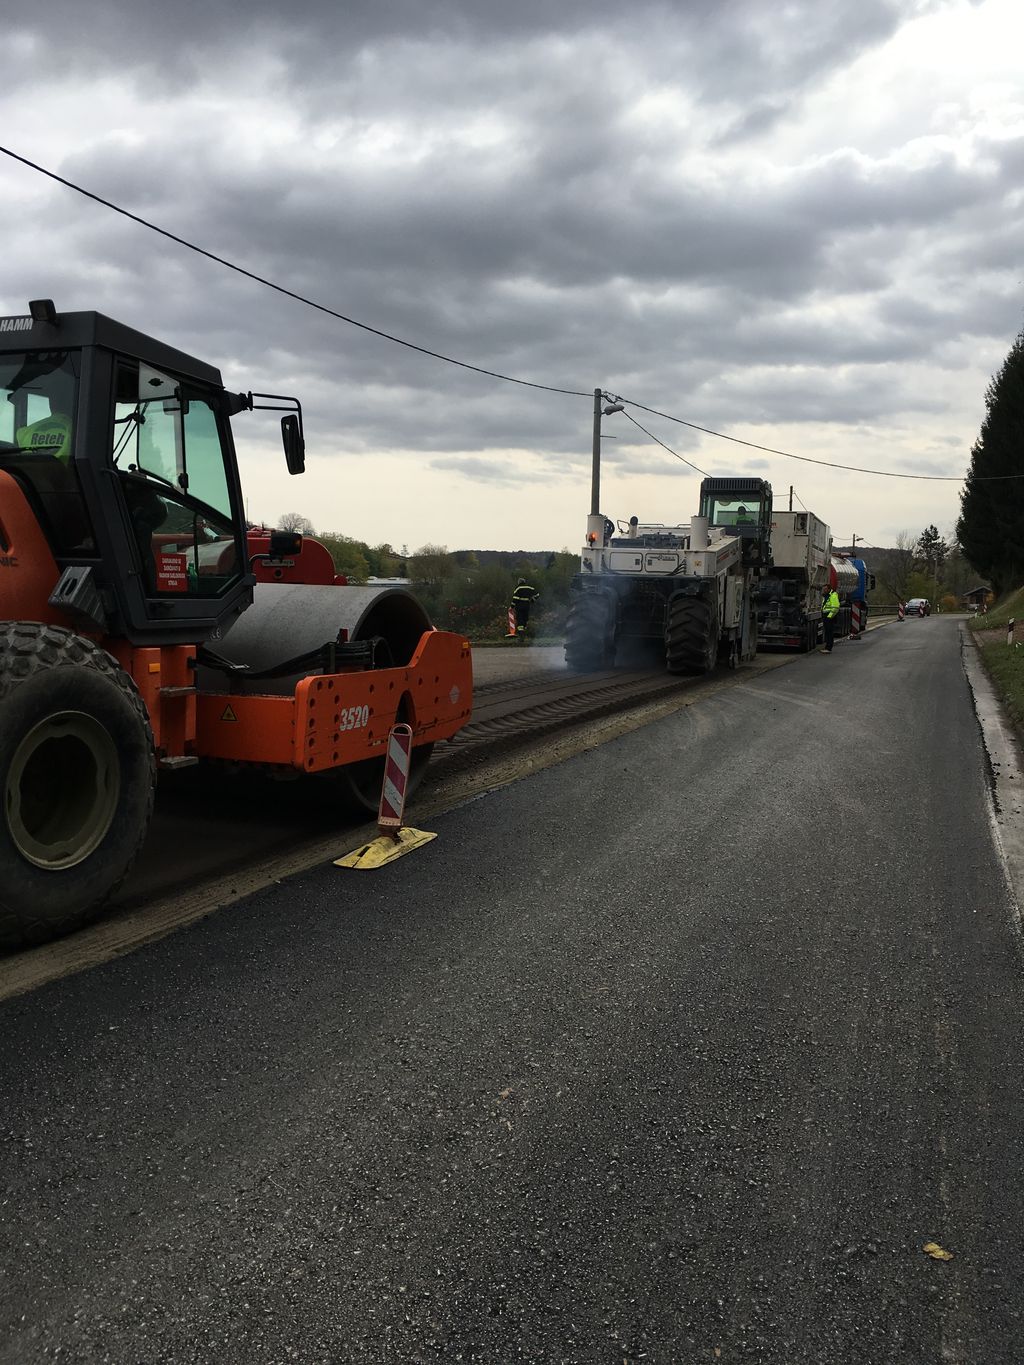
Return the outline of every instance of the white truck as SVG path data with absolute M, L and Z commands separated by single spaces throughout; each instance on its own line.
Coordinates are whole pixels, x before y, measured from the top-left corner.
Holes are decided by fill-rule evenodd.
M 828 586 L 832 540 L 829 527 L 809 511 L 778 511 L 773 514 L 771 530 L 772 564 L 757 584 L 757 608 L 759 648 L 792 648 L 807 652 L 815 647 L 820 636 L 823 597 Z

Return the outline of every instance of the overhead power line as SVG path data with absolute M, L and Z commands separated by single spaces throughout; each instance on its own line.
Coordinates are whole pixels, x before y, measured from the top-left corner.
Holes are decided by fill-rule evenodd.
M 409 341 L 362 322 L 278 284 L 153 223 L 74 183 L 1 145 L 0 152 L 120 215 L 180 245 L 268 288 L 355 327 L 406 348 L 459 367 L 506 382 L 565 395 L 589 398 L 591 393 L 548 385 L 511 376 L 463 361 Z
M 464 361 L 410 341 L 361 321 L 255 273 L 156 224 L 71 181 L 5 146 L 0 145 L 0 152 L 23 165 L 133 222 L 252 281 L 365 332 L 445 363 L 504 382 L 553 393 L 590 399 L 593 391 L 549 385 L 509 375 Z M 661 411 L 638 401 L 624 398 L 621 402 L 710 436 L 769 454 L 846 472 L 858 472 L 873 476 L 924 481 L 963 482 L 966 476 L 941 476 L 901 473 L 847 465 L 799 455 L 736 437 Z M 690 463 L 630 417 L 640 430 L 684 463 Z M 1024 474 L 1000 476 L 983 476 L 985 481 L 1024 478 Z
M 933 481 L 946 481 L 963 482 L 966 476 L 931 476 L 878 470 L 846 465 L 794 454 L 786 451 L 725 434 L 658 410 L 627 398 L 622 397 L 619 401 L 670 421 L 727 441 L 767 453 L 807 463 L 850 472 L 857 472 L 884 477 Z M 1024 477 L 1019 475 L 1001 477 Z
M 629 413 L 624 411 L 623 415 L 642 431 L 649 438 L 678 459 L 702 475 L 706 475 L 706 471 L 697 466 L 685 458 L 648 430 Z

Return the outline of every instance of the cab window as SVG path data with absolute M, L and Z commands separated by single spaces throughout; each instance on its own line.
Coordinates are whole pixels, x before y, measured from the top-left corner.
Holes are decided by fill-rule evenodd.
M 761 505 L 758 497 L 726 499 L 715 497 L 711 498 L 708 512 L 710 524 L 721 527 L 741 525 L 758 525 L 761 517 Z
M 0 468 L 10 473 L 25 491 L 57 556 L 87 556 L 95 553 L 92 529 L 87 516 L 72 458 L 76 424 L 79 353 L 75 351 L 32 351 L 0 355 Z
M 243 561 L 234 526 L 215 395 L 138 362 L 123 360 L 117 363 L 112 451 L 142 571 L 152 594 L 216 596 L 239 577 Z

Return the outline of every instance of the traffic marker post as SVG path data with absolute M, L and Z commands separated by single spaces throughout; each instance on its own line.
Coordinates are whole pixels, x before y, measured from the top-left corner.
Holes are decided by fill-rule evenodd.
M 401 828 L 412 755 L 412 728 L 406 724 L 396 724 L 390 731 L 383 783 L 378 815 L 378 829 L 381 834 L 392 834 Z
M 898 604 L 898 621 L 905 621 L 905 605 L 901 600 Z
M 860 639 L 862 632 L 862 604 L 858 601 L 852 602 L 851 619 L 851 639 L 857 640 Z
M 1011 617 L 1008 622 L 1007 631 L 1007 643 L 1008 647 L 1012 647 L 1014 644 L 1014 636 L 1015 620 Z
M 403 827 L 402 823 L 411 763 L 413 732 L 409 725 L 402 723 L 392 727 L 389 735 L 380 803 L 378 811 L 378 837 L 334 862 L 336 866 L 360 870 L 369 870 L 383 865 L 435 839 L 436 834 Z
M 514 638 L 517 634 L 517 620 L 515 606 L 509 606 L 507 616 L 507 633 L 506 638 Z

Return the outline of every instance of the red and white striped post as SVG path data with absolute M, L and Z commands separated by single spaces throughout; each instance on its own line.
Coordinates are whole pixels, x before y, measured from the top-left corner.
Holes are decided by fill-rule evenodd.
M 507 637 L 515 637 L 517 633 L 517 624 L 516 611 L 514 606 L 510 605 L 508 609 L 507 620 Z
M 901 600 L 898 604 L 898 620 L 902 621 L 905 620 L 905 605 Z
M 383 866 L 435 839 L 436 834 L 403 826 L 404 807 L 407 794 L 413 744 L 413 730 L 407 723 L 397 723 L 390 730 L 385 761 L 385 769 L 378 815 L 378 834 L 376 838 L 334 861 L 334 866 L 358 870 L 369 870 Z
M 384 778 L 378 816 L 379 835 L 397 838 L 402 825 L 411 759 L 413 732 L 408 724 L 398 723 L 391 730 L 389 736 Z
M 862 606 L 860 602 L 856 600 L 852 602 L 851 619 L 851 639 L 859 639 L 862 633 Z

